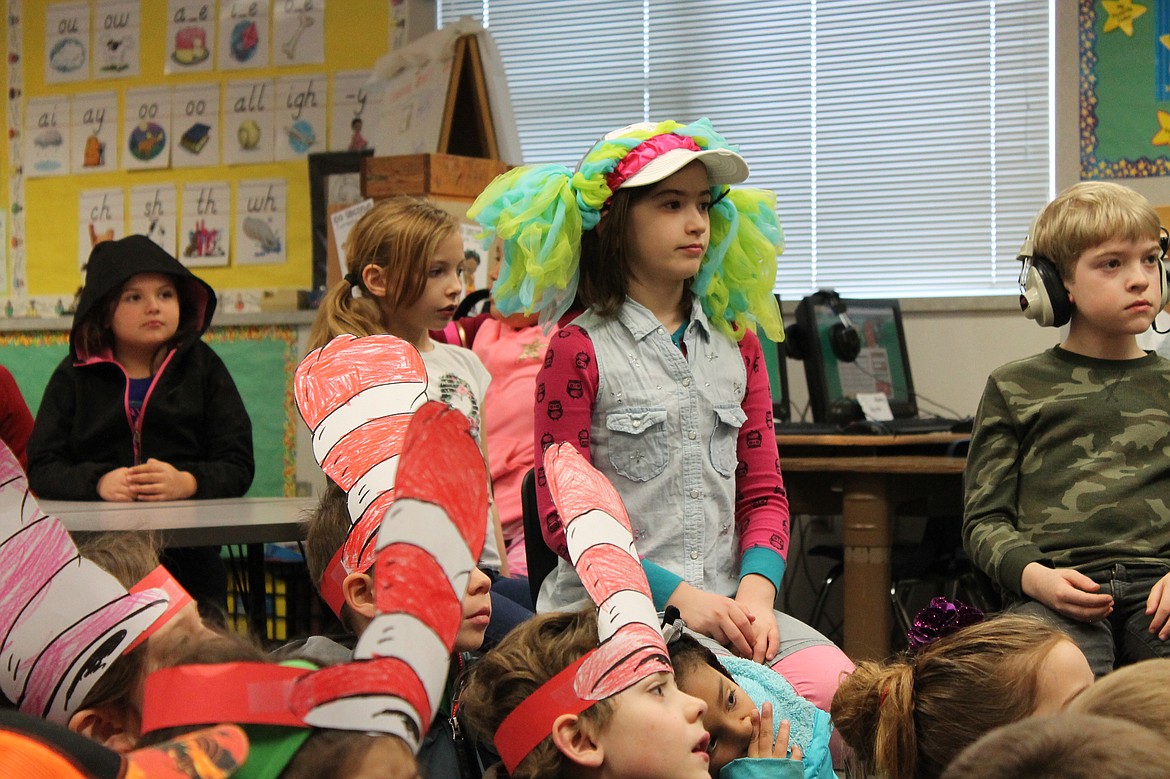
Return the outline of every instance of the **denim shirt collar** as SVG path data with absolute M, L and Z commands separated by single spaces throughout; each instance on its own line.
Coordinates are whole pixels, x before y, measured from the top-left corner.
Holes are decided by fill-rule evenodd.
M 659 330 L 663 326 L 648 309 L 636 301 L 627 296 L 625 304 L 619 309 L 618 320 L 630 333 L 636 341 L 640 341 L 650 334 Z M 690 316 L 690 322 L 687 327 L 687 335 L 697 331 L 704 343 L 709 341 L 711 332 L 709 323 L 697 298 L 692 298 L 692 306 Z

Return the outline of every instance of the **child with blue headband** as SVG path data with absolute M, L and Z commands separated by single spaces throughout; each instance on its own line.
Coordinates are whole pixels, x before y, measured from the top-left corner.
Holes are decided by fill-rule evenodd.
M 783 329 L 772 289 L 782 240 L 773 192 L 729 188 L 748 178 L 748 164 L 704 119 L 687 125 L 671 122 L 634 124 L 608 134 L 591 148 L 574 171 L 554 164 L 517 168 L 491 183 L 469 213 L 504 245 L 504 261 L 492 295 L 501 312 L 539 312 L 543 322 L 564 324 L 550 342 L 536 388 L 535 431 L 536 462 L 547 445 L 568 441 L 612 482 L 627 505 L 656 607 L 677 606 L 688 626 L 756 661 L 772 663 L 806 697 L 827 710 L 841 672 L 853 669 L 845 655 L 815 630 L 773 609 L 788 549 L 789 515 L 771 418 L 771 395 L 756 325 L 779 341 Z M 545 540 L 563 559 L 543 584 L 537 610 L 570 610 L 588 601 L 567 553 L 572 543 L 550 497 L 542 469 L 537 469 L 538 498 Z

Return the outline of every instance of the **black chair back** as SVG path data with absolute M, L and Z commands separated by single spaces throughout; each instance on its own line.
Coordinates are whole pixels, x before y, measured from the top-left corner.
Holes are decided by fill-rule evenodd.
M 557 565 L 558 557 L 547 545 L 543 537 L 541 520 L 537 504 L 535 476 L 534 469 L 530 469 L 525 475 L 522 482 L 522 510 L 528 579 L 533 604 L 535 604 L 543 580 Z

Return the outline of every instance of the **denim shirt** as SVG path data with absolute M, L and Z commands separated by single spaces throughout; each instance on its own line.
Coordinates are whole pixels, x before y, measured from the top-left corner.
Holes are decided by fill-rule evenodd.
M 683 338 L 686 354 L 672 343 L 671 336 L 648 309 L 628 298 L 615 317 L 602 318 L 588 310 L 573 322 L 587 332 L 594 346 L 599 378 L 590 431 L 592 464 L 614 484 L 628 510 L 638 554 L 707 592 L 733 597 L 738 587 L 739 554 L 735 523 L 735 493 L 738 433 L 747 418 L 742 408 L 747 375 L 736 343 L 711 328 L 697 301 Z M 538 610 L 565 609 L 586 605 L 590 602 L 572 566 L 562 558 L 541 589 Z

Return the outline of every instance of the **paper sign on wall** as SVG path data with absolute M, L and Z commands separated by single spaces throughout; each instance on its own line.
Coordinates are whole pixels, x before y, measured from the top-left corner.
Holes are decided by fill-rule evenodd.
M 243 164 L 272 162 L 274 158 L 274 83 L 269 80 L 227 82 L 224 88 L 223 99 L 223 161 L 227 164 Z
M 217 61 L 219 70 L 237 70 L 245 68 L 263 68 L 269 64 L 270 35 L 268 3 L 260 0 L 221 0 L 219 12 L 219 42 Z
M 325 0 L 282 0 L 274 5 L 274 40 L 273 65 L 280 66 L 319 63 L 325 62 L 324 32 L 325 10 Z
M 130 234 L 145 235 L 174 257 L 177 252 L 177 190 L 174 184 L 136 186 L 131 189 L 129 205 L 130 219 Z
M 175 88 L 173 93 L 172 106 L 172 126 L 176 140 L 172 147 L 172 165 L 176 168 L 185 168 L 205 166 L 216 166 L 220 164 L 220 88 L 218 84 L 198 84 Z
M 332 111 L 330 119 L 329 147 L 330 151 L 359 151 L 369 147 L 369 141 L 376 133 L 383 87 L 365 87 L 371 71 L 352 71 L 334 74 L 332 87 L 333 91 Z
M 44 78 L 46 84 L 66 83 L 88 80 L 90 76 L 91 60 L 89 47 L 91 34 L 89 4 L 84 2 L 48 5 L 45 11 Z
M 230 243 L 229 233 L 232 213 L 230 185 L 226 182 L 201 182 L 184 184 L 183 189 L 179 231 L 180 262 L 189 267 L 227 266 Z
M 72 174 L 115 170 L 117 166 L 117 144 L 118 132 L 117 93 L 111 92 L 76 95 L 71 101 L 70 168 Z
M 333 235 L 340 267 L 340 276 L 344 276 L 348 270 L 348 257 L 346 251 L 346 245 L 350 231 L 360 218 L 374 206 L 374 200 L 366 199 L 359 203 L 330 214 Z
M 100 0 L 95 7 L 93 44 L 94 60 L 94 78 L 101 79 L 136 77 L 140 72 L 140 55 L 141 23 L 139 2 L 135 0 Z
M 169 74 L 188 72 L 211 72 L 214 61 L 211 54 L 215 44 L 215 25 L 216 21 L 214 0 L 197 1 L 193 0 L 168 0 L 167 53 L 164 65 L 164 73 Z
M 284 179 L 241 181 L 238 186 L 236 207 L 235 260 L 237 264 L 263 264 L 284 263 L 287 259 L 286 235 L 287 183 Z
M 123 150 L 122 167 L 127 170 L 169 168 L 171 139 L 171 103 L 172 93 L 170 89 L 143 89 L 139 90 L 128 90 L 125 95 L 125 106 L 122 125 Z
M 327 81 L 325 75 L 312 75 L 278 79 L 276 83 L 276 107 L 275 156 L 278 161 L 294 160 L 325 149 Z
M 69 173 L 70 123 L 69 101 L 67 97 L 31 98 L 26 103 L 24 137 L 24 172 L 28 178 L 61 175 Z
M 78 227 L 78 266 L 83 272 L 93 247 L 100 242 L 122 238 L 125 222 L 125 202 L 123 190 L 119 188 L 82 191 L 79 196 Z

